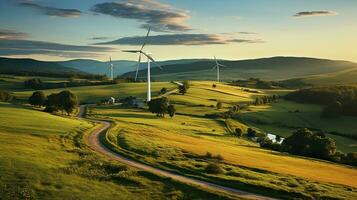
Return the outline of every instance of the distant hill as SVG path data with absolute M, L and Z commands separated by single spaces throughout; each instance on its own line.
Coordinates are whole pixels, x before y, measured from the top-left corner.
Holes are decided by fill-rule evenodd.
M 64 61 L 58 62 L 58 63 L 64 66 L 80 70 L 88 73 L 97 74 L 106 74 L 108 77 L 110 73 L 109 68 L 110 65 L 108 60 L 108 62 L 103 62 L 95 60 L 85 59 L 78 59 L 74 60 Z M 137 61 L 119 60 L 113 60 L 112 62 L 114 66 L 114 76 L 122 75 L 123 74 L 129 72 L 136 71 Z M 174 60 L 158 62 L 158 64 L 162 65 L 185 64 L 196 62 L 201 60 L 203 59 L 184 59 L 182 60 Z M 146 69 L 147 67 L 146 61 L 143 58 L 140 68 L 142 69 Z
M 50 62 L 40 61 L 32 59 L 28 59 L 6 58 L 0 58 L 0 74 L 24 75 L 29 76 L 39 76 L 62 77 L 68 77 L 77 74 L 85 75 L 88 73 L 75 69 L 66 67 L 55 62 Z
M 270 58 L 266 58 L 245 60 L 231 61 L 221 60 L 220 63 L 228 67 L 221 69 L 221 80 L 228 81 L 240 79 L 245 79 L 253 77 L 268 80 L 283 80 L 295 78 L 299 78 L 307 76 L 318 75 L 329 73 L 333 73 L 348 70 L 357 69 L 357 63 L 350 62 L 300 57 L 274 57 Z M 216 71 L 211 69 L 215 65 L 213 60 L 205 60 L 183 64 L 164 65 L 162 71 L 157 68 L 152 69 L 153 80 L 216 80 Z M 139 71 L 140 77 L 145 78 L 146 74 L 145 70 Z M 133 76 L 133 72 L 124 74 L 124 76 Z

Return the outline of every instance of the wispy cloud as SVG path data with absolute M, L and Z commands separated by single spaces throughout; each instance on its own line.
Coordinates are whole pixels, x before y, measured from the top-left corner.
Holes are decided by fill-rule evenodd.
M 24 1 L 19 3 L 20 6 L 31 8 L 40 12 L 43 14 L 50 16 L 63 17 L 67 18 L 72 17 L 78 17 L 80 16 L 82 12 L 80 10 L 74 9 L 67 9 L 45 6 L 35 3 L 31 1 Z
M 329 16 L 333 16 L 338 15 L 338 13 L 334 11 L 302 11 L 304 12 L 299 12 L 294 15 L 293 14 L 293 18 L 299 18 L 308 17 L 312 17 Z
M 98 57 L 103 52 L 108 52 L 114 49 L 106 47 L 73 45 L 63 44 L 50 42 L 27 40 L 5 39 L 0 39 L 0 55 L 4 56 L 17 55 L 28 55 L 37 54 L 52 55 L 62 57 Z
M 219 44 L 240 43 L 260 43 L 265 41 L 254 39 L 241 39 L 226 37 L 222 35 L 218 34 L 168 34 L 166 35 L 162 35 L 150 36 L 148 39 L 150 45 L 206 45 Z M 101 43 L 97 43 L 97 45 L 141 45 L 145 41 L 145 37 L 124 37 L 117 40 L 106 42 Z
M 164 4 L 154 0 L 122 0 L 118 2 L 112 2 L 100 3 L 93 6 L 90 10 L 93 12 L 101 14 L 108 15 L 119 18 L 132 19 L 137 20 L 143 23 L 140 28 L 146 28 L 151 27 L 153 31 L 164 32 L 179 32 L 191 30 L 190 26 L 185 23 L 190 17 L 188 11 L 182 10 L 175 8 L 168 4 Z
M 7 29 L 0 29 L 0 40 L 6 40 L 19 39 L 23 39 L 27 37 L 27 34 L 22 32 L 19 32 Z
M 100 36 L 98 37 L 94 37 L 88 39 L 92 40 L 107 40 L 112 39 L 110 37 Z

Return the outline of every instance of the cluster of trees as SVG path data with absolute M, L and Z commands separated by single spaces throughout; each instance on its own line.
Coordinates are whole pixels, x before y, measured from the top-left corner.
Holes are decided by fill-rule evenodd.
M 305 128 L 304 129 L 300 129 L 296 131 L 290 136 L 285 139 L 282 144 L 282 151 L 288 152 L 292 154 L 311 157 L 325 159 L 330 160 L 336 152 L 336 146 L 335 141 L 331 138 L 327 137 L 324 133 L 318 132 L 315 133 Z
M 299 90 L 291 93 L 285 96 L 286 99 L 289 100 L 302 103 L 309 103 L 321 105 L 324 105 L 325 107 L 322 113 L 322 117 L 337 117 L 341 115 L 357 116 L 357 86 L 328 86 L 326 87 L 320 87 L 304 89 Z
M 271 96 L 266 96 L 256 97 L 256 98 L 253 104 L 257 106 L 258 105 L 262 105 L 274 102 L 275 102 L 281 97 L 278 95 L 275 95 Z
M 186 81 L 181 85 L 179 85 L 178 89 L 180 94 L 185 95 L 187 92 L 189 88 L 189 83 L 190 82 Z
M 72 78 L 71 77 L 68 81 L 62 82 L 48 82 L 46 83 L 42 81 L 43 80 L 36 78 L 32 78 L 34 79 L 29 79 L 25 81 L 24 82 L 24 86 L 27 88 L 39 90 L 42 89 L 48 89 L 63 88 L 72 87 L 87 86 L 104 85 L 108 85 L 113 84 L 116 82 L 114 81 L 105 80 L 101 81 L 96 81 L 80 80 Z
M 47 96 L 41 91 L 36 91 L 30 96 L 28 100 L 31 105 L 38 106 L 38 107 L 45 106 L 45 111 L 47 112 L 51 112 L 64 111 L 69 115 L 75 110 L 78 105 L 78 100 L 76 95 L 69 91 L 63 91 L 59 93 L 54 93 L 48 96 Z
M 165 97 L 160 98 L 152 99 L 149 103 L 148 101 L 149 111 L 157 115 L 158 116 L 165 117 L 165 114 L 169 114 L 170 118 L 174 117 L 175 113 L 176 113 L 176 109 L 174 105 L 169 103 L 168 99 Z
M 5 90 L 0 90 L 0 102 L 10 102 L 14 98 L 11 93 Z

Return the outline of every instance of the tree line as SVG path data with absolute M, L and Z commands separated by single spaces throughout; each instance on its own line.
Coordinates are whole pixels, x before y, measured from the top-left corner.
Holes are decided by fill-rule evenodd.
M 117 82 L 108 80 L 98 81 L 78 80 L 71 78 L 67 81 L 51 83 L 47 82 L 43 82 L 41 79 L 37 78 L 33 78 L 24 81 L 24 87 L 27 88 L 38 90 L 47 89 L 64 88 L 71 87 L 88 86 L 105 85 L 109 85 L 114 84 Z
M 284 97 L 289 100 L 301 103 L 308 103 L 322 105 L 325 106 L 321 115 L 322 117 L 331 118 L 337 117 L 341 115 L 357 116 L 357 86 L 329 86 L 325 87 L 318 87 L 298 90 L 290 93 Z

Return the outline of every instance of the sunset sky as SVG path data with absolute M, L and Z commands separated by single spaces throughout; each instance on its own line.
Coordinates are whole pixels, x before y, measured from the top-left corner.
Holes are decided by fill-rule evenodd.
M 152 31 L 146 51 L 152 52 L 154 57 L 158 60 L 189 58 L 210 58 L 216 56 L 222 59 L 241 59 L 276 56 L 300 56 L 357 61 L 357 0 L 351 0 L 203 0 L 126 0 L 110 1 L 88 0 L 0 0 L 0 56 L 7 57 L 28 57 L 43 60 L 65 60 L 79 58 L 85 58 L 96 59 L 106 61 L 110 55 L 117 60 L 136 60 L 137 56 L 121 52 L 126 49 L 138 49 L 150 25 Z

